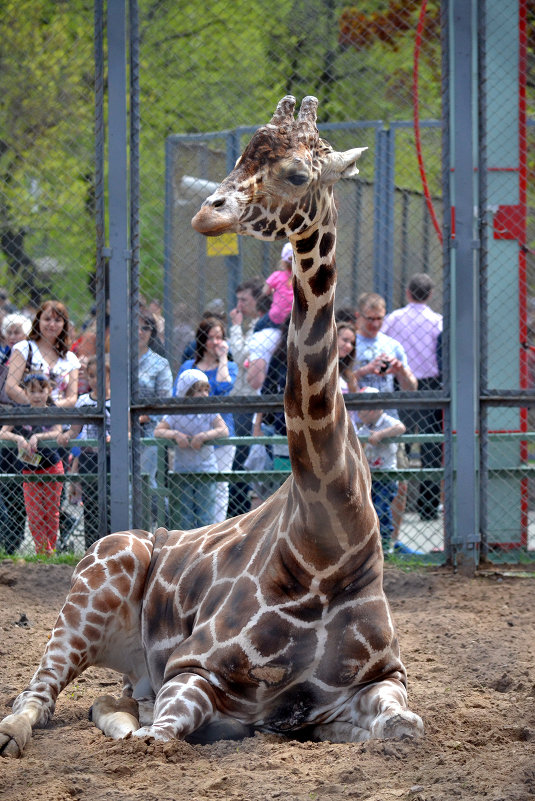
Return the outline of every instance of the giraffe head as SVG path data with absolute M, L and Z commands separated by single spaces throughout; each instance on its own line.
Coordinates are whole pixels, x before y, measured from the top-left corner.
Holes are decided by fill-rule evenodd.
M 358 173 L 355 163 L 366 148 L 356 148 L 343 152 L 334 151 L 330 145 L 319 137 L 316 125 L 317 99 L 311 95 L 303 99 L 297 118 L 294 118 L 295 98 L 289 95 L 281 99 L 270 122 L 257 130 L 233 170 L 212 195 L 207 198 L 191 222 L 195 230 L 205 235 L 216 236 L 228 232 L 250 235 L 267 241 L 301 235 L 315 225 L 323 216 L 325 197 L 331 198 L 333 184 L 343 177 L 350 177 Z

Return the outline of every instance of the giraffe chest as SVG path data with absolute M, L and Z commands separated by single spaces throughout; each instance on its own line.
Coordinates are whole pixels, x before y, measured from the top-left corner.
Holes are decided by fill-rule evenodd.
M 183 672 L 196 672 L 208 678 L 216 690 L 220 711 L 271 730 L 290 730 L 324 718 L 352 697 L 359 686 L 400 667 L 397 648 L 384 597 L 373 588 L 368 592 L 348 592 L 345 598 L 333 600 L 305 588 L 296 576 L 279 583 L 268 567 L 255 575 L 250 568 L 232 580 L 217 576 L 200 592 L 200 576 L 190 575 L 187 589 L 181 593 L 176 587 L 165 592 L 160 589 L 158 611 L 144 620 L 144 644 L 153 686 L 158 690 L 166 680 Z

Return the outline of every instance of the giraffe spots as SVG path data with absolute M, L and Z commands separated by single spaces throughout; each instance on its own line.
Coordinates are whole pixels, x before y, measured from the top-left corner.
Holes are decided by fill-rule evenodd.
M 257 588 L 254 582 L 247 576 L 241 576 L 235 583 L 229 595 L 227 587 L 227 597 L 218 610 L 215 616 L 214 627 L 216 638 L 220 643 L 238 635 L 243 628 L 244 619 L 250 620 L 259 610 L 259 603 L 256 597 Z
M 223 582 L 210 587 L 206 593 L 199 610 L 199 618 L 203 620 L 209 619 L 215 616 L 227 597 L 229 592 L 229 582 Z
M 331 325 L 333 322 L 333 310 L 332 303 L 330 302 L 321 306 L 317 309 L 305 342 L 306 347 L 314 347 L 325 341 L 326 337 L 326 331 L 331 329 Z
M 364 493 L 358 492 L 357 487 L 358 477 L 350 465 L 346 464 L 345 469 L 331 480 L 326 486 L 326 495 L 327 499 L 333 508 L 342 508 L 351 509 L 353 514 L 348 515 L 348 531 L 355 527 L 356 515 L 363 509 Z M 365 528 L 365 523 L 361 519 L 361 528 L 367 532 L 371 528 L 373 517 L 369 517 L 369 526 Z
M 299 546 L 305 560 L 318 567 L 326 563 L 335 564 L 343 557 L 344 551 L 338 540 L 336 529 L 336 521 L 333 521 L 330 511 L 326 508 L 324 503 L 318 501 L 307 504 L 304 526 L 307 537 L 298 536 L 298 532 L 293 532 L 295 540 L 295 547 Z
M 394 677 L 402 683 L 406 685 L 406 673 L 399 659 L 394 659 L 392 653 L 384 653 L 372 661 L 361 670 L 359 677 L 360 683 L 365 684 L 392 677 L 392 674 L 399 674 Z
M 324 258 L 330 254 L 334 247 L 335 243 L 335 236 L 333 232 L 329 231 L 325 231 L 322 236 L 320 242 L 319 249 L 320 257 Z M 333 273 L 334 271 L 334 264 L 333 266 Z
M 105 568 L 102 563 L 96 563 L 83 573 L 83 578 L 87 584 L 88 588 L 91 590 L 96 590 L 106 582 L 107 577 Z
M 131 580 L 128 575 L 121 574 L 114 577 L 111 583 L 113 587 L 116 591 L 121 597 L 125 598 L 129 597 L 130 593 L 131 585 Z
M 85 650 L 87 646 L 87 641 L 83 638 L 72 633 L 71 633 L 68 641 L 70 649 L 76 651 L 80 652 Z M 70 655 L 70 659 L 71 661 L 74 655 Z
M 326 655 L 316 673 L 318 679 L 329 685 L 339 687 L 348 687 L 355 684 L 358 675 L 363 665 L 367 664 L 370 658 L 370 648 L 366 641 L 355 635 L 354 626 L 354 614 L 350 608 L 346 608 L 331 621 L 326 627 L 327 640 L 330 646 L 326 647 Z
M 113 576 L 126 573 L 129 576 L 134 576 L 136 565 L 136 559 L 132 553 L 125 553 L 121 555 L 119 559 L 110 560 L 108 566 L 109 575 Z
M 301 432 L 295 437 L 288 432 L 288 440 L 293 474 L 300 487 L 306 488 L 306 490 L 312 494 L 320 492 L 321 487 L 321 480 L 319 476 L 316 476 L 314 470 L 306 441 L 303 433 Z M 303 441 L 303 447 L 300 446 L 294 447 L 294 442 Z
M 69 629 L 76 629 L 79 627 L 81 620 L 81 611 L 78 605 L 71 603 L 70 604 L 66 604 L 63 610 L 64 619 L 66 624 Z
M 80 609 L 85 609 L 88 604 L 88 593 L 79 581 L 73 588 L 69 594 L 69 602 L 74 606 Z
M 297 240 L 296 245 L 296 249 L 298 254 L 304 254 L 308 253 L 315 248 L 319 237 L 319 233 L 316 228 L 310 235 L 304 238 Z
M 265 659 L 269 658 L 274 660 L 275 665 L 288 666 L 287 648 L 294 638 L 299 636 L 300 630 L 295 626 L 287 622 L 278 612 L 276 608 L 262 614 L 253 625 L 246 628 L 245 635 L 252 647 Z
M 112 557 L 130 548 L 130 538 L 127 534 L 121 533 L 107 535 L 96 543 L 95 554 L 98 555 L 98 559 L 103 561 L 108 560 Z
M 316 297 L 321 297 L 327 293 L 334 285 L 336 281 L 336 270 L 335 265 L 326 263 L 328 264 L 321 264 L 320 266 L 314 275 L 310 280 L 309 286 Z
M 300 214 L 297 214 L 289 221 L 288 226 L 292 232 L 297 231 L 303 224 L 305 222 L 305 218 Z
M 307 411 L 311 419 L 317 421 L 324 420 L 326 425 L 332 425 L 332 419 L 334 415 L 334 411 L 337 406 L 337 397 L 335 393 L 337 376 L 332 374 L 323 384 L 319 392 L 315 393 L 310 396 Z M 341 443 L 340 439 L 333 436 L 331 431 L 331 440 L 333 444 L 337 442 L 339 448 Z M 322 376 L 320 374 L 315 380 L 320 383 Z
M 277 231 L 279 223 L 277 219 L 272 219 L 266 224 L 262 233 L 264 237 L 270 237 Z
M 258 205 L 254 205 L 249 209 L 247 214 L 242 217 L 241 222 L 243 223 L 252 222 L 258 218 L 263 212 L 263 209 Z
M 193 658 L 200 664 L 199 655 L 206 653 L 213 645 L 213 638 L 209 629 L 209 625 L 200 623 L 195 629 L 190 636 L 183 640 L 178 647 L 169 661 L 166 672 L 166 678 L 174 671 L 178 673 L 180 669 L 184 670 L 184 661 L 190 666 Z M 194 653 L 197 656 L 193 657 Z
M 86 615 L 85 619 L 87 623 L 103 626 L 105 619 L 105 617 L 101 614 L 93 611 L 89 611 Z
M 311 579 L 310 571 L 297 561 L 295 557 L 284 538 L 280 538 L 276 550 L 271 556 L 260 575 L 262 588 L 262 593 L 265 600 L 269 605 L 276 605 L 281 597 L 286 601 L 293 600 L 297 601 L 307 594 Z
M 309 269 L 313 267 L 315 263 L 313 258 L 305 258 L 300 261 L 300 265 L 303 272 L 304 273 L 306 273 Z
M 92 606 L 97 611 L 105 613 L 116 611 L 121 604 L 123 599 L 108 586 L 103 586 L 98 593 L 94 593 L 92 600 Z
M 191 564 L 192 555 L 188 548 L 179 546 L 177 542 L 173 541 L 169 544 L 172 546 L 172 550 L 163 550 L 157 561 L 151 565 L 151 579 L 153 575 L 157 581 L 160 581 L 169 586 L 173 586 L 177 581 L 180 576 L 182 576 Z M 149 585 L 152 588 L 152 579 Z
M 307 317 L 308 311 L 308 302 L 302 286 L 298 283 L 294 283 L 293 292 L 294 296 L 293 309 L 293 322 L 297 331 L 299 331 L 302 327 Z M 294 377 L 292 371 L 288 369 L 288 378 Z M 289 337 L 289 341 L 288 350 L 293 344 Z
M 232 577 L 241 574 L 245 568 L 250 563 L 257 546 L 257 537 L 249 535 L 248 537 L 242 537 L 233 538 L 225 543 L 218 551 L 216 566 L 216 570 L 217 576 L 226 577 Z M 260 525 L 262 518 L 262 512 L 259 521 Z
M 292 605 L 284 604 L 284 615 L 296 619 L 296 622 L 313 623 L 321 617 L 323 606 L 318 595 L 305 597 Z
M 99 641 L 101 637 L 102 633 L 102 628 L 94 625 L 90 625 L 86 624 L 84 627 L 84 635 L 89 641 L 94 643 Z
M 252 666 L 250 660 L 239 643 L 234 643 L 229 645 L 223 646 L 217 650 L 217 654 L 212 657 L 207 663 L 208 668 L 215 671 L 218 676 L 220 676 L 227 685 L 228 690 L 236 694 L 239 699 L 254 697 L 254 685 L 250 678 L 249 673 Z
M 341 459 L 343 452 L 343 443 L 339 438 L 333 435 L 332 427 L 327 420 L 325 425 L 320 429 L 314 431 L 313 446 L 317 456 L 315 470 L 322 473 L 323 476 L 331 472 L 335 465 L 340 464 L 340 469 L 342 466 Z
M 309 385 L 318 384 L 324 384 L 320 393 L 322 397 L 327 388 L 324 382 L 326 371 L 330 363 L 329 358 L 333 348 L 333 343 L 327 343 L 318 350 L 305 354 L 304 363 L 307 369 L 307 382 Z M 312 412 L 312 407 L 315 403 L 312 402 L 312 398 L 317 396 L 317 394 L 311 397 L 307 411 L 308 414 L 314 414 L 313 420 L 320 419 L 331 414 L 334 401 L 334 394 L 329 386 L 330 396 L 322 400 L 327 400 L 328 407 L 323 410 L 323 413 Z
M 313 222 L 316 218 L 317 212 L 317 202 L 316 197 L 314 192 L 311 192 L 307 195 L 305 203 L 302 206 L 303 212 L 307 215 L 309 220 Z
M 281 208 L 279 212 L 279 221 L 282 225 L 286 225 L 292 217 L 295 212 L 296 207 L 296 203 L 284 203 Z

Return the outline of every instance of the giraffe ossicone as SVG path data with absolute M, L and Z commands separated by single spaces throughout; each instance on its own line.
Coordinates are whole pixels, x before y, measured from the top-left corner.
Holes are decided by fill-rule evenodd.
M 278 491 L 257 509 L 230 520 L 191 531 L 127 531 L 108 535 L 93 545 L 74 570 L 71 588 L 37 670 L 26 689 L 15 700 L 12 713 L 0 723 L 0 749 L 5 756 L 20 756 L 30 739 L 32 727 L 47 724 L 59 693 L 89 665 L 107 666 L 124 674 L 122 696 L 96 699 L 92 720 L 111 738 L 133 735 L 162 741 L 205 733 L 231 737 L 254 729 L 288 734 L 300 729 L 313 738 L 344 742 L 423 735 L 423 721 L 407 707 L 406 675 L 389 606 L 383 590 L 383 559 L 377 519 L 371 500 L 369 469 L 339 391 L 336 331 L 334 319 L 336 212 L 333 190 L 336 181 L 352 177 L 364 147 L 339 153 L 317 135 L 315 97 L 306 97 L 294 119 L 295 99 L 288 95 L 280 101 L 270 122 L 255 133 L 233 170 L 193 217 L 193 227 L 206 236 L 231 231 L 265 240 L 288 238 L 293 246 L 294 303 L 288 337 L 288 367 L 285 406 L 292 474 Z

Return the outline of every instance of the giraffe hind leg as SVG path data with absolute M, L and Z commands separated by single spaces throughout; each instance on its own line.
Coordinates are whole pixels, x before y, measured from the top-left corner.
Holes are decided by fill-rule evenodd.
M 99 665 L 131 674 L 133 684 L 146 672 L 139 630 L 139 606 L 152 548 L 149 538 L 142 532 L 120 532 L 99 540 L 79 563 L 75 571 L 70 591 L 56 622 L 39 667 L 27 687 L 15 700 L 12 714 L 0 722 L 0 755 L 21 756 L 31 737 L 31 729 L 35 726 L 44 726 L 53 714 L 58 695 L 90 665 Z

